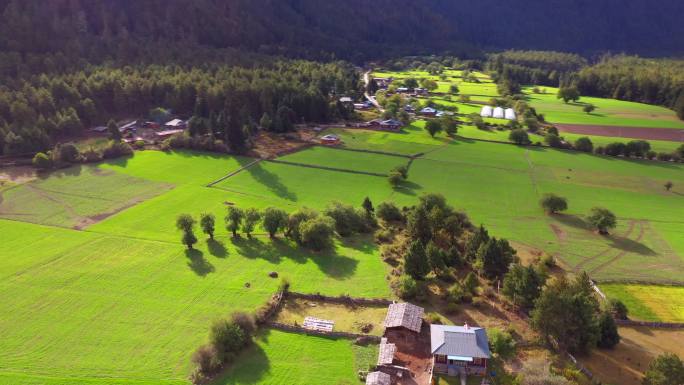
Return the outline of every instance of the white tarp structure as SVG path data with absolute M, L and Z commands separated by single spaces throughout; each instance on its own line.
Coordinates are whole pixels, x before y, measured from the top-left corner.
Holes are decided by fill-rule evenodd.
M 492 112 L 493 114 L 492 107 L 490 106 L 483 106 L 481 112 L 481 117 L 492 117 Z
M 504 109 L 500 107 L 496 107 L 493 111 L 492 117 L 495 118 L 503 119 L 504 117 Z
M 505 119 L 510 120 L 516 120 L 516 115 L 515 111 L 511 108 L 509 108 L 505 110 Z

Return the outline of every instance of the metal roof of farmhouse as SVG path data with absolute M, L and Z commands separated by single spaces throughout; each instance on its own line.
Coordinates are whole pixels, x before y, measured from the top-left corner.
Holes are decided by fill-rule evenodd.
M 490 358 L 491 354 L 489 348 L 487 335 L 485 329 L 477 327 L 470 327 L 467 325 L 461 326 L 433 325 L 430 326 L 431 340 L 431 350 L 432 354 L 466 357 L 477 358 Z

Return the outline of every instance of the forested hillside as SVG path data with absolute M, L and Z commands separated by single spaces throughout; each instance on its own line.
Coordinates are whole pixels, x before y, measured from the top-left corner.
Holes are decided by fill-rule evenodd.
M 592 54 L 608 51 L 671 55 L 684 52 L 684 25 L 681 21 L 684 3 L 678 0 L 663 0 L 656 2 L 645 0 L 560 1 L 440 0 L 411 1 L 407 0 L 348 0 L 344 2 L 309 0 L 0 0 L 0 51 L 27 54 L 61 53 L 86 58 L 91 61 L 115 57 L 119 60 L 135 61 L 139 58 L 157 55 L 167 57 L 181 47 L 244 48 L 264 53 L 304 56 L 311 58 L 342 58 L 360 62 L 366 59 L 449 50 L 458 55 L 479 55 L 473 46 L 489 49 L 539 49 Z

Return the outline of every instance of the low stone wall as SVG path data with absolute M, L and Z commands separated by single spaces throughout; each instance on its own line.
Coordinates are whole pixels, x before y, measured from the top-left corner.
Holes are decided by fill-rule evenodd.
M 300 326 L 286 324 L 275 322 L 267 322 L 265 325 L 274 329 L 296 333 L 334 338 L 357 339 L 364 339 L 369 342 L 376 343 L 380 343 L 382 337 L 363 334 L 335 331 L 329 332 L 306 329 Z
M 342 146 L 343 147 L 336 147 L 324 146 L 327 148 L 335 149 L 337 150 L 357 152 L 374 154 L 390 156 L 406 158 L 410 158 L 413 156 L 409 155 L 408 155 L 390 152 L 380 151 L 376 150 L 358 149 L 350 148 Z
M 333 303 L 359 306 L 360 305 L 387 306 L 393 303 L 395 301 L 383 298 L 356 298 L 348 296 L 326 296 L 318 293 L 314 294 L 308 294 L 292 292 L 286 294 L 288 298 L 301 299 Z
M 676 323 L 654 322 L 643 321 L 629 320 L 624 320 L 616 319 L 615 321 L 618 325 L 625 326 L 640 326 L 654 328 L 659 328 L 684 329 L 684 323 Z

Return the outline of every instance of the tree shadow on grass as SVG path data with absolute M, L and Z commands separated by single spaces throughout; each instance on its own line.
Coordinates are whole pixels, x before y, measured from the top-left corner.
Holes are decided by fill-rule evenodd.
M 222 241 L 218 241 L 215 239 L 208 239 L 207 242 L 207 246 L 210 254 L 214 256 L 219 258 L 223 258 L 227 257 L 228 253 L 227 249 Z
M 224 370 L 222 374 L 215 380 L 209 383 L 213 385 L 257 384 L 262 382 L 263 376 L 271 370 L 270 361 L 264 350 L 256 343 L 246 349 L 235 359 L 234 363 Z M 258 335 L 257 338 L 267 342 L 268 338 L 263 334 L 270 334 L 270 330 L 266 330 Z
M 551 216 L 551 217 L 562 224 L 571 227 L 583 230 L 589 231 L 593 230 L 590 224 L 586 222 L 583 218 L 575 215 L 565 214 L 555 214 Z
M 340 255 L 335 247 L 325 250 L 316 252 L 300 246 L 291 241 L 278 238 L 271 240 L 264 240 L 257 238 L 233 238 L 232 242 L 235 246 L 240 254 L 247 258 L 253 259 L 260 258 L 274 264 L 279 264 L 284 257 L 298 264 L 304 264 L 310 260 L 315 263 L 324 274 L 332 278 L 340 279 L 352 276 L 355 272 L 358 264 L 357 260 L 346 256 Z
M 185 254 L 188 259 L 188 266 L 199 276 L 203 277 L 215 270 L 214 266 L 205 259 L 202 251 L 195 249 L 186 249 Z
M 291 201 L 297 201 L 297 195 L 293 192 L 289 190 L 287 186 L 280 181 L 280 177 L 276 174 L 266 170 L 259 162 L 245 170 L 258 182 L 264 185 L 270 191 L 280 198 Z M 242 166 L 247 162 L 247 158 L 246 160 L 239 160 Z M 297 167 L 289 165 L 285 167 Z
M 619 249 L 627 252 L 634 253 L 644 256 L 654 256 L 658 254 L 655 251 L 642 243 L 631 239 L 614 235 L 608 236 L 612 243 L 612 246 Z
M 415 190 L 419 190 L 423 187 L 422 186 L 414 182 L 407 180 L 403 180 L 400 185 L 395 188 L 395 191 L 403 194 L 413 196 L 417 195 L 417 191 Z

